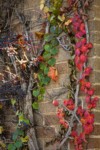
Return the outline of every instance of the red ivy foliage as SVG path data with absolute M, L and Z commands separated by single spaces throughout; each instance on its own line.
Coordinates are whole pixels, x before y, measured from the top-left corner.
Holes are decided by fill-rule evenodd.
M 74 61 L 76 69 L 79 72 L 77 73 L 83 74 L 77 80 L 80 87 L 80 91 L 85 95 L 85 100 L 84 100 L 88 107 L 84 108 L 80 105 L 78 105 L 76 109 L 75 105 L 75 99 L 66 99 L 63 101 L 63 105 L 60 105 L 58 100 L 54 100 L 53 103 L 53 105 L 58 107 L 57 116 L 59 119 L 59 124 L 65 128 L 66 128 L 66 132 L 67 132 L 69 128 L 71 128 L 71 130 L 69 136 L 71 136 L 74 140 L 75 150 L 83 150 L 83 143 L 86 142 L 86 136 L 91 134 L 93 132 L 94 126 L 94 115 L 91 111 L 91 109 L 95 108 L 99 99 L 98 98 L 93 96 L 95 91 L 91 84 L 89 80 L 89 77 L 92 72 L 93 69 L 89 66 L 87 66 L 88 56 L 88 54 L 93 47 L 93 44 L 87 41 L 87 34 L 85 22 L 82 14 L 77 12 L 75 12 L 73 17 L 71 19 L 70 17 L 72 29 L 75 36 L 75 40 L 76 42 L 74 47 L 75 57 Z M 82 131 L 79 133 L 75 127 L 70 127 L 69 121 L 65 118 L 66 115 L 64 107 L 65 108 L 70 112 L 71 116 L 75 111 L 76 110 L 76 114 L 79 120 L 82 127 Z M 70 7 L 72 7 L 74 3 L 75 5 L 76 0 L 68 0 L 69 4 Z M 87 7 L 89 3 L 87 0 L 83 5 Z

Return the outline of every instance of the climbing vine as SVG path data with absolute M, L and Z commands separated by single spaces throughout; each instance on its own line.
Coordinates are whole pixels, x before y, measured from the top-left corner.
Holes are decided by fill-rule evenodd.
M 80 1 L 74 0 L 69 0 L 67 1 L 68 5 L 68 7 L 63 7 L 62 5 L 62 1 L 58 1 L 54 0 L 56 1 L 51 1 L 51 5 L 48 9 L 44 7 L 44 11 L 47 10 L 47 17 L 50 23 L 50 34 L 46 37 L 48 37 L 47 42 L 50 42 L 49 45 L 45 45 L 45 50 L 51 50 L 53 45 L 52 40 L 55 35 L 56 37 L 55 45 L 56 47 L 57 40 L 64 50 L 69 51 L 70 53 L 70 59 L 68 60 L 70 69 L 71 69 L 70 78 L 70 85 L 68 85 L 68 94 L 66 99 L 64 99 L 62 104 L 60 104 L 58 100 L 53 100 L 53 105 L 57 107 L 58 107 L 57 116 L 62 129 L 64 128 L 65 132 L 58 149 L 60 149 L 67 140 L 72 139 L 73 139 L 74 144 L 76 150 L 82 150 L 83 148 L 83 143 L 87 142 L 86 138 L 93 132 L 94 126 L 93 127 L 94 119 L 94 115 L 91 110 L 96 107 L 98 101 L 98 97 L 94 97 L 94 91 L 95 91 L 91 84 L 89 80 L 89 77 L 93 69 L 87 64 L 88 60 L 88 54 L 93 47 L 93 44 L 89 42 L 88 20 L 87 11 L 91 2 L 92 1 L 86 0 L 78 0 Z M 84 94 L 84 100 L 80 100 L 79 95 L 80 92 Z M 60 33 L 65 33 L 65 35 L 60 38 L 59 39 L 59 34 L 62 34 Z M 78 124 L 82 127 L 79 133 L 78 129 Z M 84 108 L 83 103 L 86 103 L 86 106 Z M 63 38 L 64 44 L 62 41 Z M 66 45 L 65 41 L 67 41 Z M 53 80 L 53 75 L 52 78 Z
M 94 128 L 93 124 L 94 122 L 94 115 L 91 110 L 96 107 L 98 101 L 98 97 L 94 97 L 94 93 L 95 91 L 90 82 L 89 77 L 93 69 L 88 64 L 88 55 L 90 51 L 93 47 L 92 43 L 90 43 L 88 26 L 88 17 L 87 12 L 92 0 L 68 0 L 65 2 L 62 0 L 41 0 L 40 4 L 40 8 L 42 12 L 39 12 L 39 19 L 43 16 L 42 28 L 38 31 L 34 32 L 34 36 L 29 30 L 28 22 L 25 19 L 22 14 L 17 12 L 16 6 L 17 4 L 13 6 L 16 15 L 24 27 L 24 34 L 11 34 L 6 37 L 3 35 L 3 39 L 0 42 L 1 55 L 0 60 L 3 64 L 4 68 L 4 72 L 0 73 L 0 77 L 2 84 L 0 88 L 0 106 L 0 110 L 3 115 L 3 106 L 6 101 L 10 101 L 11 106 L 13 110 L 16 115 L 17 121 L 17 125 L 16 130 L 13 134 L 12 139 L 12 143 L 8 144 L 7 145 L 8 150 L 13 150 L 26 148 L 28 146 L 30 150 L 34 149 L 39 150 L 34 130 L 33 111 L 38 110 L 39 106 L 39 102 L 43 100 L 45 92 L 45 88 L 50 82 L 50 80 L 57 81 L 58 79 L 58 72 L 55 66 L 56 62 L 55 56 L 59 53 L 59 46 L 69 55 L 68 62 L 70 70 L 70 74 L 69 78 L 70 82 L 67 88 L 67 97 L 63 100 L 62 104 L 57 100 L 52 100 L 54 106 L 58 108 L 57 111 L 57 115 L 61 129 L 62 134 L 61 134 L 59 147 L 56 148 L 59 149 L 63 146 L 65 142 L 72 140 L 75 146 L 75 150 L 80 150 L 84 149 L 84 143 L 87 142 L 87 138 L 92 132 Z M 6 150 L 6 146 L 4 142 L 4 136 L 1 136 L 0 146 Z M 25 107 L 21 109 L 19 100 L 24 99 Z M 0 135 L 3 135 L 4 131 L 3 127 L 0 122 Z M 84 94 L 84 97 L 81 101 L 80 96 L 80 92 Z M 4 28 L 1 29 L 1 34 L 4 34 Z M 7 27 L 11 26 L 10 25 L 8 20 Z M 79 132 L 78 127 L 81 126 L 81 130 Z M 85 107 L 83 103 L 86 103 Z M 64 2 L 66 6 L 63 5 Z M 10 12 L 8 16 L 11 14 Z

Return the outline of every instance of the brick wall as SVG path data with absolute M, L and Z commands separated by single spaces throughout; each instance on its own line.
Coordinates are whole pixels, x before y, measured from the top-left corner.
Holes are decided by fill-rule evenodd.
M 68 68 L 67 55 L 65 51 L 59 47 L 59 53 L 56 57 L 57 60 L 56 65 L 56 66 L 58 70 L 59 78 L 57 82 L 51 81 L 51 83 L 46 88 L 46 92 L 44 101 L 40 103 L 40 107 L 39 111 L 43 114 L 41 116 L 40 113 L 35 113 L 35 127 L 37 135 L 38 142 L 40 149 L 41 150 L 55 150 L 55 148 L 58 143 L 56 143 L 47 147 L 45 146 L 46 142 L 48 142 L 52 140 L 55 135 L 58 135 L 59 127 L 58 121 L 56 115 L 56 108 L 54 107 L 53 106 L 50 100 L 52 95 L 52 99 L 57 99 L 60 101 L 65 98 L 66 98 L 67 91 L 65 87 L 63 86 L 68 84 L 68 80 L 70 69 Z M 94 69 L 93 73 L 91 76 L 90 80 L 92 81 L 93 85 L 95 88 L 96 89 L 95 94 L 96 95 L 100 96 L 100 49 L 100 22 L 100 0 L 94 0 L 94 1 L 90 9 L 89 14 L 90 18 L 89 19 L 89 28 L 91 32 L 90 33 L 90 41 L 94 43 L 94 47 L 92 51 L 89 55 L 89 62 L 92 66 Z M 90 136 L 88 145 L 86 146 L 88 147 L 83 150 L 100 150 L 100 119 L 99 114 L 100 116 L 100 109 L 99 111 L 100 105 L 100 103 L 98 103 L 98 105 L 96 109 L 92 111 L 95 113 L 95 128 L 93 134 Z M 25 12 L 32 8 L 33 9 L 39 6 L 39 0 L 25 0 L 23 10 L 24 8 Z M 22 27 L 17 21 L 15 22 L 14 20 L 14 29 L 20 33 L 22 29 Z M 72 144 L 70 145 L 69 146 L 70 150 L 73 150 Z M 61 149 L 63 150 L 67 149 L 66 148 L 66 146 Z M 7 115 L 10 116 L 10 114 Z
M 94 47 L 89 55 L 89 63 L 94 69 L 90 79 L 93 84 L 94 88 L 96 89 L 95 94 L 96 95 L 100 96 L 100 0 L 94 0 L 89 12 L 89 24 L 90 36 L 90 40 L 94 45 Z M 43 113 L 44 117 L 44 121 L 43 123 L 47 126 L 45 127 L 36 127 L 40 130 L 37 131 L 39 132 L 37 136 L 39 139 L 40 144 L 42 148 L 40 149 L 43 150 L 55 150 L 55 144 L 50 146 L 46 147 L 45 146 L 46 141 L 50 141 L 54 135 L 57 135 L 59 127 L 58 122 L 58 121 L 55 114 L 56 110 L 52 105 L 48 99 L 47 97 L 40 105 L 40 111 Z M 52 81 L 48 87 L 47 86 L 47 90 L 51 95 L 60 91 L 63 89 L 63 81 L 66 85 L 68 83 L 68 79 L 69 71 L 70 71 L 68 67 L 66 52 L 65 53 L 63 49 L 59 49 L 59 53 L 57 57 L 57 61 L 56 65 L 58 69 L 59 75 L 59 79 L 57 83 L 56 83 Z M 89 143 L 85 145 L 84 150 L 100 150 L 100 103 L 99 101 L 97 108 L 93 110 L 93 111 L 95 115 L 95 126 L 94 131 L 90 137 L 88 141 L 89 141 Z M 65 89 L 65 93 L 61 95 L 59 95 L 57 99 L 62 100 L 60 99 L 66 98 L 66 91 Z M 73 150 L 72 142 L 69 146 L 70 150 Z M 62 150 L 63 150 L 67 149 L 63 147 Z M 38 125 L 39 121 L 39 119 L 37 122 Z

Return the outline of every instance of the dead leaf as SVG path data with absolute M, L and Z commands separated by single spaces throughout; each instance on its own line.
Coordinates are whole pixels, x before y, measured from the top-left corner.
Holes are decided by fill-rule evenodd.
M 0 126 L 0 134 L 2 134 L 4 130 L 2 126 Z
M 50 77 L 52 80 L 57 81 L 58 77 L 58 72 L 56 68 L 55 67 L 51 67 L 49 68 L 48 77 Z
M 45 0 L 41 0 L 40 3 L 40 10 L 43 10 L 45 4 Z
M 67 26 L 72 23 L 72 20 L 70 18 L 69 20 L 65 22 L 65 26 Z
M 40 32 L 35 32 L 36 37 L 40 40 L 41 39 L 43 38 L 44 34 L 44 32 L 42 32 L 38 31 Z

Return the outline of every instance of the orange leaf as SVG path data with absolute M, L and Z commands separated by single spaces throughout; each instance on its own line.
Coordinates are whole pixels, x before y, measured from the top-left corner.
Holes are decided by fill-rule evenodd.
M 50 77 L 52 80 L 57 81 L 58 77 L 58 72 L 56 68 L 55 67 L 51 67 L 49 68 L 48 77 Z

